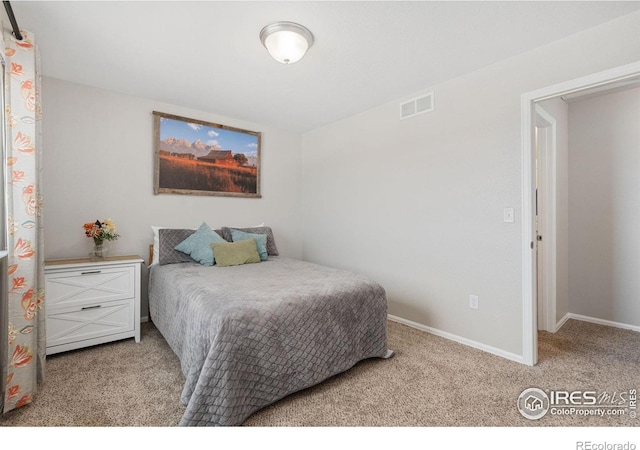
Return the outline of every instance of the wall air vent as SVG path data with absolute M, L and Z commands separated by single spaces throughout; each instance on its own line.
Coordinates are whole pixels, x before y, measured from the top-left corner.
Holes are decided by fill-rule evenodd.
M 429 93 L 429 94 L 419 97 L 413 99 L 408 101 L 401 104 L 401 111 L 400 118 L 404 119 L 428 112 L 435 110 L 434 109 L 434 96 L 433 92 Z

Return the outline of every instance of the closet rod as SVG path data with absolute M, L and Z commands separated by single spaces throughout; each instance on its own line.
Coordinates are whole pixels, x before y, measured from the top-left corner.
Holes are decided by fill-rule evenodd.
M 13 29 L 13 34 L 16 39 L 20 41 L 24 39 L 21 33 L 17 23 L 11 6 L 10 1 L 3 1 L 4 6 L 7 13 Z

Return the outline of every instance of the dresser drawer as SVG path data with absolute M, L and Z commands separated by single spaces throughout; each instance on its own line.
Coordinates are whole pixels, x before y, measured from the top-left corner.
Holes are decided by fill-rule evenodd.
M 98 262 L 85 258 L 45 260 L 46 319 L 46 354 L 49 355 L 125 339 L 134 338 L 136 342 L 140 342 L 140 298 L 141 276 L 140 271 L 143 260 L 136 255 L 125 255 L 121 256 L 106 257 Z
M 89 267 L 85 269 L 54 271 L 47 272 L 45 276 L 45 286 L 47 298 L 47 310 L 53 312 L 63 308 L 79 306 L 90 306 L 94 304 L 127 299 L 135 297 L 135 266 L 121 266 L 119 267 Z
M 54 353 L 57 346 L 130 331 L 134 331 L 134 298 L 123 301 L 111 301 L 107 303 L 99 303 L 91 306 L 62 308 L 56 312 L 47 314 L 46 327 L 47 354 Z

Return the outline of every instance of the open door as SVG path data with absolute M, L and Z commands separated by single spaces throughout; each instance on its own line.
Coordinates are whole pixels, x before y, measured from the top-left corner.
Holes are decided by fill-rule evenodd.
M 535 158 L 535 172 L 534 233 L 535 239 L 534 246 L 536 266 L 537 300 L 536 298 L 538 330 L 556 332 L 556 182 L 556 120 L 539 105 L 535 106 L 534 142 Z

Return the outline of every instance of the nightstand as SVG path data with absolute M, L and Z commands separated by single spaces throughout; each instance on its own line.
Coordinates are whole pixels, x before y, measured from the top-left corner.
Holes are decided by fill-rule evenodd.
M 140 341 L 140 275 L 143 259 L 136 255 L 107 257 L 100 261 L 92 261 L 88 258 L 55 260 L 45 261 L 46 334 L 46 351 L 47 355 L 133 337 L 136 343 Z

